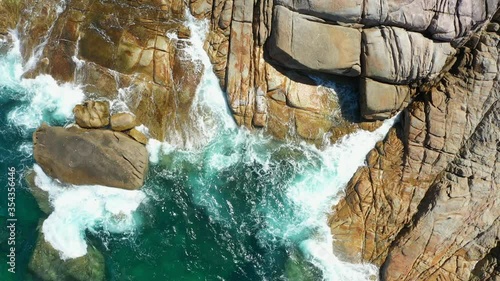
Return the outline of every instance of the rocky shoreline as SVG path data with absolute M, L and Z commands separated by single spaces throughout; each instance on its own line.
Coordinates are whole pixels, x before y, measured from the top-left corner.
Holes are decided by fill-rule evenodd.
M 109 116 L 109 105 L 105 102 L 89 101 L 81 105 L 77 105 L 74 110 L 76 123 L 65 128 L 61 127 L 51 127 L 44 124 L 33 133 L 34 155 L 35 160 L 48 175 L 64 183 L 80 185 L 98 185 L 129 189 L 137 189 L 143 186 L 148 166 L 148 154 L 144 145 L 147 141 L 146 136 L 134 128 L 139 125 L 135 120 L 135 116 L 129 113 L 119 113 Z M 109 129 L 105 129 L 109 125 Z
M 360 128 L 376 128 L 384 120 L 401 111 L 403 118 L 367 156 L 367 166 L 359 169 L 346 187 L 345 196 L 333 210 L 328 223 L 335 239 L 333 247 L 347 262 L 369 262 L 381 267 L 380 280 L 496 280 L 500 277 L 498 249 L 500 244 L 500 159 L 498 146 L 500 142 L 500 84 L 500 2 L 496 0 L 382 0 L 325 1 L 253 0 L 131 1 L 121 4 L 105 1 L 68 1 L 62 10 L 55 1 L 28 1 L 16 9 L 0 3 L 0 14 L 9 18 L 0 28 L 0 37 L 7 41 L 9 28 L 18 22 L 24 64 L 32 64 L 25 77 L 49 74 L 59 81 L 82 84 L 90 99 L 74 109 L 76 124 L 67 128 L 42 126 L 33 135 L 35 160 L 49 176 L 69 184 L 101 185 L 136 190 L 143 185 L 148 166 L 147 137 L 135 128 L 141 123 L 149 128 L 151 139 L 178 141 L 175 137 L 191 134 L 191 107 L 203 72 L 195 62 L 185 59 L 191 33 L 187 27 L 186 10 L 209 23 L 205 46 L 236 123 L 252 130 L 260 130 L 280 140 L 307 141 L 320 147 Z M 121 100 L 130 113 L 110 113 L 109 104 L 98 99 L 117 99 L 121 93 Z M 343 96 L 344 91 L 355 95 Z

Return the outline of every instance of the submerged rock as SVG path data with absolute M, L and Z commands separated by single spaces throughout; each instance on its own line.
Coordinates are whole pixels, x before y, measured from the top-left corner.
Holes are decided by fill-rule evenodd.
M 48 175 L 65 183 L 81 185 L 101 185 L 126 189 L 137 189 L 142 187 L 148 166 L 148 156 L 146 148 L 123 133 L 106 130 L 88 130 L 75 127 L 66 128 L 43 125 L 33 134 L 34 148 L 34 156 L 36 161 Z
M 100 252 L 95 248 L 91 246 L 87 247 L 87 255 L 78 258 L 66 260 L 61 260 L 59 252 L 52 247 L 45 239 L 43 233 L 40 233 L 32 256 L 28 265 L 30 271 L 39 278 L 45 281 L 90 281 L 88 280 L 97 281 L 104 280 L 105 274 L 105 269 L 104 258 Z
M 100 128 L 109 125 L 109 120 L 110 116 L 109 109 L 109 103 L 102 101 L 88 101 L 82 104 L 75 106 L 73 111 L 75 118 L 76 123 L 83 128 Z

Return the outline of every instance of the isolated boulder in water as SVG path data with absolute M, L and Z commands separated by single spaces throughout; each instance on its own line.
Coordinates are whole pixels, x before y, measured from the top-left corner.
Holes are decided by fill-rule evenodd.
M 73 111 L 75 118 L 76 123 L 81 127 L 86 128 L 100 128 L 109 125 L 110 112 L 109 111 L 109 103 L 102 101 L 88 101 L 83 104 L 76 105 Z
M 123 131 L 131 129 L 138 125 L 136 118 L 133 114 L 125 112 L 121 112 L 123 113 L 118 113 L 111 116 L 111 128 L 116 131 Z
M 143 184 L 148 165 L 148 156 L 146 148 L 123 133 L 109 130 L 89 130 L 76 127 L 65 128 L 43 125 L 33 134 L 35 160 L 40 165 L 47 175 L 66 183 L 81 185 L 101 185 L 129 189 L 139 189 Z
M 96 281 L 104 280 L 105 275 L 104 264 L 104 258 L 100 252 L 95 248 L 90 245 L 87 249 L 87 254 L 83 256 L 74 259 L 62 260 L 58 251 L 51 246 L 45 239 L 43 233 L 40 233 L 32 256 L 28 266 L 30 271 L 39 278 L 45 281 L 59 281 L 64 280 L 81 281 L 85 281 L 89 280 Z

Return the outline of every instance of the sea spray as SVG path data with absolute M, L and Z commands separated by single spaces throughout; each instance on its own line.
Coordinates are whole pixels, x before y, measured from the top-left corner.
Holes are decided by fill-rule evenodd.
M 129 233 L 135 231 L 138 226 L 134 212 L 145 198 L 145 194 L 138 190 L 133 191 L 95 185 L 91 186 L 81 185 L 82 186 L 65 185 L 48 177 L 39 166 L 34 164 L 36 186 L 48 193 L 50 202 L 54 210 L 44 222 L 42 228 L 46 241 L 59 251 L 62 259 L 70 259 L 82 256 L 87 253 L 87 245 L 85 235 L 86 230 L 94 232 Z
M 371 280 L 378 275 L 378 270 L 374 265 L 352 264 L 340 261 L 333 251 L 333 240 L 327 223 L 327 215 L 330 211 L 332 206 L 336 205 L 344 188 L 357 169 L 365 163 L 366 156 L 379 140 L 383 139 L 396 120 L 397 116 L 383 122 L 383 126 L 372 132 L 361 130 L 346 136 L 336 143 L 320 152 L 323 165 L 320 169 L 308 173 L 293 184 L 287 191 L 287 197 L 298 210 L 297 221 L 291 222 L 285 228 L 287 232 L 286 236 L 302 232 L 306 230 L 314 234 L 304 240 L 300 241 L 300 247 L 306 257 L 315 265 L 322 270 L 324 280 Z M 289 231 L 290 227 L 294 231 Z
M 51 204 L 54 210 L 44 223 L 42 229 L 45 238 L 56 249 L 60 252 L 63 259 L 80 257 L 86 253 L 86 240 L 84 234 L 86 230 L 124 233 L 133 231 L 137 225 L 133 212 L 146 197 L 142 191 L 128 191 L 114 188 L 98 186 L 80 186 L 64 185 L 49 178 L 38 165 L 34 165 L 37 186 L 49 193 Z M 15 100 L 18 104 L 7 113 L 8 125 L 18 130 L 28 138 L 34 130 L 43 122 L 63 125 L 71 119 L 74 106 L 82 101 L 85 95 L 79 87 L 69 83 L 59 84 L 49 75 L 40 75 L 32 79 L 22 79 L 23 69 L 19 43 L 17 33 L 12 32 L 13 46 L 8 53 L 0 58 L 0 97 L 2 101 Z M 32 143 L 20 142 L 17 150 L 27 157 L 33 155 Z
M 203 147 L 182 151 L 170 144 L 151 140 L 148 144 L 151 162 L 155 164 L 143 190 L 131 193 L 106 187 L 90 187 L 63 185 L 45 176 L 37 165 L 37 184 L 49 192 L 54 211 L 41 227 L 47 240 L 67 258 L 79 256 L 85 253 L 86 245 L 85 230 L 95 232 L 98 237 L 119 236 L 141 229 L 135 235 L 138 239 L 117 239 L 105 253 L 111 279 L 166 280 L 199 279 L 221 280 L 304 280 L 302 276 L 292 279 L 288 265 L 298 253 L 321 270 L 325 280 L 364 280 L 377 273 L 374 266 L 344 263 L 338 260 L 332 250 L 332 239 L 326 221 L 326 215 L 339 199 L 338 195 L 357 168 L 362 165 L 366 154 L 386 133 L 393 120 L 385 122 L 382 128 L 372 133 L 359 131 L 322 150 L 303 143 L 284 143 L 244 129 L 236 129 L 216 78 L 209 64 L 204 69 L 205 74 L 199 86 L 195 106 L 204 110 L 194 112 L 193 116 L 206 134 Z M 36 121 L 57 121 L 64 124 L 71 102 L 40 105 L 43 113 L 34 115 Z M 15 97 L 1 97 L 19 101 L 15 108 L 29 105 L 33 94 L 21 86 L 20 74 L 9 87 L 21 90 Z M 36 123 L 21 127 L 11 117 L 8 124 L 31 132 Z M 145 197 L 145 193 L 152 202 L 143 205 L 145 210 L 136 210 Z M 190 44 L 197 47 L 195 51 L 205 55 L 201 44 Z M 194 39 L 200 34 L 191 27 Z M 17 67 L 12 64 L 6 68 L 11 71 Z M 196 25 L 201 23 L 188 17 Z M 144 223 L 138 223 L 138 214 Z M 199 55 L 195 60 L 202 61 Z
M 378 268 L 369 264 L 354 264 L 343 262 L 337 258 L 332 246 L 333 238 L 327 223 L 327 215 L 338 201 L 345 186 L 357 169 L 363 165 L 367 154 L 377 142 L 383 139 L 397 118 L 386 120 L 380 128 L 372 132 L 360 130 L 321 150 L 307 144 L 277 143 L 259 134 L 250 134 L 243 129 L 232 131 L 219 120 L 208 119 L 194 114 L 199 120 L 198 124 L 202 127 L 214 128 L 214 120 L 226 130 L 219 131 L 215 139 L 199 151 L 181 153 L 183 161 L 202 163 L 201 174 L 192 178 L 193 200 L 197 205 L 204 206 L 212 218 L 229 227 L 237 227 L 232 204 L 218 187 L 226 183 L 219 176 L 233 166 L 242 164 L 250 166 L 257 162 L 260 167 L 256 172 L 266 176 L 277 150 L 300 151 L 305 160 L 290 159 L 293 172 L 289 182 L 271 182 L 277 185 L 276 192 L 283 192 L 283 196 L 273 195 L 269 198 L 261 198 L 251 216 L 265 216 L 265 225 L 256 235 L 262 247 L 273 248 L 278 244 L 294 244 L 306 259 L 320 269 L 324 280 L 372 280 L 378 276 Z M 204 36 L 206 22 L 196 20 L 188 14 L 188 24 L 192 33 L 190 45 L 185 49 L 193 61 L 203 61 L 205 73 L 196 96 L 196 104 L 212 110 L 228 109 L 223 96 L 207 55 L 203 49 Z M 176 152 L 169 144 L 152 141 L 147 145 L 152 163 L 158 163 L 162 157 L 169 157 Z M 330 93 L 335 94 L 332 84 L 322 82 L 321 87 L 329 87 Z M 227 111 L 222 114 L 228 115 Z
M 27 72 L 35 68 L 41 57 L 45 48 L 48 43 L 54 28 L 60 15 L 66 8 L 66 0 L 60 0 L 59 3 L 54 6 L 55 11 L 55 18 L 51 25 L 47 31 L 46 35 L 42 38 L 41 42 L 32 50 L 32 54 L 29 56 L 28 61 L 24 64 L 23 68 L 23 72 Z M 22 26 L 24 27 L 20 27 L 26 36 L 33 36 L 28 29 L 27 31 L 27 26 Z M 37 5 L 31 5 L 29 13 L 33 15 L 33 8 Z M 25 24 L 29 24 L 29 21 L 26 21 Z M 45 10 L 45 14 L 49 11 Z M 52 10 L 52 7 L 47 8 Z
M 34 129 L 38 127 L 43 121 L 50 122 L 63 123 L 72 116 L 72 111 L 73 107 L 84 99 L 84 94 L 80 87 L 74 85 L 69 83 L 60 84 L 49 75 L 40 75 L 33 79 L 26 79 L 21 77 L 24 71 L 22 64 L 20 49 L 20 43 L 17 37 L 17 33 L 12 32 L 13 46 L 9 52 L 0 59 L 0 88 L 5 93 L 15 94 L 17 96 L 2 95 L 0 99 L 14 99 L 20 101 L 20 105 L 16 107 L 8 113 L 9 124 L 28 134 Z
M 180 48 L 181 59 L 192 61 L 197 72 L 202 72 L 202 77 L 197 87 L 193 102 L 190 111 L 190 131 L 186 137 L 183 137 L 184 149 L 199 149 L 210 142 L 219 132 L 236 128 L 235 120 L 232 117 L 226 102 L 225 95 L 220 86 L 219 81 L 215 74 L 209 57 L 204 48 L 205 40 L 209 30 L 209 20 L 197 20 L 186 10 L 186 26 L 190 29 L 191 33 L 190 38 L 186 39 L 179 39 L 176 33 L 170 32 L 165 35 L 170 39 L 181 42 Z

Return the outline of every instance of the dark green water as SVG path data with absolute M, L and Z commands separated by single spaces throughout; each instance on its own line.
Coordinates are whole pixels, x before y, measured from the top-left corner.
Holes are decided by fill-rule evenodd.
M 257 144 L 231 141 L 237 136 L 237 132 L 228 132 L 200 153 L 172 152 L 151 168 L 144 190 L 148 196 L 148 200 L 137 211 L 141 226 L 131 235 L 110 234 L 102 231 L 96 235 L 88 232 L 89 238 L 106 256 L 107 280 L 285 280 L 287 274 L 304 271 L 317 278 L 321 275 L 313 267 L 302 261 L 300 251 L 291 243 L 284 241 L 260 239 L 258 235 L 265 236 L 262 230 L 267 228 L 266 213 L 271 211 L 283 216 L 293 216 L 283 204 L 284 188 L 297 177 L 299 171 L 290 160 L 300 161 L 304 156 L 301 151 L 267 140 Z M 0 182 L 2 187 L 7 187 L 7 169 L 12 166 L 16 168 L 17 185 L 16 210 L 17 225 L 16 246 L 17 251 L 16 278 L 7 272 L 6 256 L 2 255 L 1 280 L 30 280 L 31 276 L 27 274 L 27 266 L 36 238 L 39 219 L 44 217 L 22 179 L 24 171 L 32 167 L 33 161 L 29 151 L 21 152 L 19 148 L 31 142 L 30 136 L 33 130 L 18 128 L 9 123 L 7 114 L 22 102 L 15 98 L 24 93 L 3 87 L 1 91 L 3 99 L 0 104 L 2 111 L 0 122 L 3 133 L 0 137 L 1 169 L 5 173 Z M 250 148 L 274 150 L 266 155 L 270 164 L 265 168 L 255 161 L 242 157 L 252 145 L 258 146 Z M 207 163 L 213 155 L 230 157 L 236 153 L 240 157 L 226 167 L 218 167 Z M 1 232 L 1 253 L 8 253 L 6 240 L 8 233 L 4 227 Z M 6 190 L 0 195 L 2 220 L 6 221 Z
M 160 143 L 150 143 L 149 149 L 153 160 L 143 192 L 146 198 L 133 213 L 133 226 L 125 231 L 110 231 L 109 226 L 116 224 L 106 215 L 92 215 L 77 193 L 68 193 L 68 225 L 60 224 L 56 235 L 62 235 L 65 229 L 75 225 L 80 232 L 66 239 L 67 250 L 77 243 L 79 237 L 98 248 L 105 257 L 106 280 L 348 280 L 364 280 L 376 273 L 376 269 L 368 265 L 354 265 L 340 262 L 331 251 L 331 240 L 326 222 L 326 213 L 338 199 L 337 195 L 375 142 L 383 137 L 388 127 L 374 133 L 363 132 L 344 140 L 341 144 L 319 151 L 309 145 L 277 142 L 236 128 L 223 129 L 204 147 L 190 152 L 174 149 L 165 144 L 163 151 L 159 150 Z M 33 167 L 31 133 L 43 121 L 55 126 L 67 124 L 73 105 L 80 100 L 80 92 L 68 86 L 57 85 L 48 77 L 40 77 L 34 80 L 19 79 L 20 64 L 18 55 L 11 53 L 0 58 L 0 171 L 0 219 L 6 223 L 7 207 L 8 167 L 16 167 L 16 275 L 7 272 L 8 232 L 4 226 L 0 231 L 0 280 L 37 280 L 28 271 L 27 266 L 38 235 L 38 224 L 47 217 L 40 211 L 23 178 L 23 173 Z M 90 199 L 109 200 L 125 206 L 127 201 L 117 201 L 116 197 L 87 194 Z M 54 200 L 57 214 L 64 213 L 66 206 L 60 209 Z M 219 83 L 213 80 L 206 90 Z

